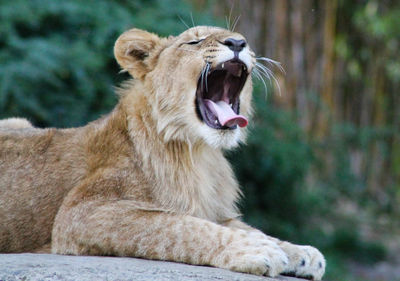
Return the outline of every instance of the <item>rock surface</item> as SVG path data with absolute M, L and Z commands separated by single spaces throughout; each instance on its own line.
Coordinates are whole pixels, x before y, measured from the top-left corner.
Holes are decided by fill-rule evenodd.
M 80 281 L 98 280 L 121 281 L 129 280 L 140 281 L 195 281 L 266 281 L 300 281 L 305 279 L 300 279 L 288 277 L 270 278 L 247 274 L 237 273 L 226 270 L 202 266 L 195 266 L 170 262 L 153 261 L 133 258 L 109 257 L 69 256 L 43 254 L 0 254 L 0 280 L 22 280 L 43 281 L 47 280 Z

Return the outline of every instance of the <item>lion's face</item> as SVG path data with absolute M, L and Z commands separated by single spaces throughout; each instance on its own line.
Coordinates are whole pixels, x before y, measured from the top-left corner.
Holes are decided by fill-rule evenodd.
M 221 28 L 200 26 L 192 28 L 175 37 L 160 38 L 153 34 L 135 29 L 126 32 L 116 41 L 115 54 L 118 61 L 123 68 L 130 72 L 133 77 L 141 80 L 148 92 L 146 94 L 152 107 L 152 112 L 157 124 L 158 133 L 167 141 L 177 139 L 192 142 L 204 141 L 214 147 L 231 148 L 244 138 L 243 128 L 247 125 L 251 112 L 251 94 L 252 90 L 251 73 L 254 63 L 254 55 L 243 36 L 239 34 Z

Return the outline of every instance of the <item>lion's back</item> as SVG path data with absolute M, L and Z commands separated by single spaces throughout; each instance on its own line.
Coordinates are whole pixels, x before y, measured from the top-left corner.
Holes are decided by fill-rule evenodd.
M 0 128 L 17 129 L 27 128 L 31 128 L 33 127 L 31 123 L 26 119 L 22 118 L 10 118 L 6 119 L 0 120 Z
M 69 136 L 56 129 L 40 129 L 29 126 L 22 127 L 2 126 L 0 120 L 0 252 L 16 252 L 34 249 L 50 241 L 51 229 L 54 218 L 65 194 L 73 183 L 69 177 L 62 173 L 68 170 L 68 161 L 61 159 L 68 149 L 62 142 L 68 142 Z M 62 180 L 63 176 L 70 180 Z

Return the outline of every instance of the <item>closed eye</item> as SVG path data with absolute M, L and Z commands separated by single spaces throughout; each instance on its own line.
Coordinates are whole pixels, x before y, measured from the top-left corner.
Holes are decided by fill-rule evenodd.
M 197 44 L 205 40 L 203 39 L 199 39 L 201 40 L 195 40 L 187 42 L 186 44 L 193 45 Z

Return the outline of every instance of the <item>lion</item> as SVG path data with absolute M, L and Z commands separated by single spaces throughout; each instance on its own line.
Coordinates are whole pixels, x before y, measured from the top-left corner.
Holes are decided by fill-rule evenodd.
M 179 262 L 196 265 L 207 265 L 242 272 L 273 277 L 283 273 L 320 280 L 325 272 L 325 258 L 315 247 L 295 245 L 269 236 L 241 221 L 241 216 L 236 204 L 242 195 L 231 168 L 223 153 L 226 149 L 232 149 L 245 140 L 246 126 L 251 118 L 252 72 L 255 66 L 255 56 L 243 35 L 218 27 L 196 26 L 174 37 L 162 38 L 152 33 L 138 29 L 128 30 L 117 39 L 114 49 L 115 58 L 123 70 L 133 77 L 119 88 L 120 100 L 111 113 L 82 127 L 63 129 L 52 128 L 42 129 L 33 127 L 27 120 L 17 118 L 0 121 L 0 252 L 32 252 L 48 247 L 55 254 L 78 255 L 113 255 Z

